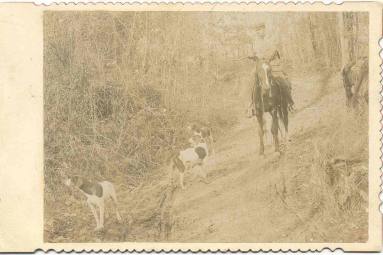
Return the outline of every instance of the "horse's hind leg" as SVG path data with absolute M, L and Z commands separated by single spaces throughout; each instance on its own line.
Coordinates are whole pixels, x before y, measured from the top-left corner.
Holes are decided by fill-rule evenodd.
M 285 141 L 286 137 L 286 129 L 284 128 L 285 126 L 284 117 L 284 113 L 283 115 L 282 109 L 279 108 L 277 111 L 278 115 L 277 120 L 278 118 L 278 129 L 281 135 L 282 140 Z
M 287 122 L 289 122 L 288 117 L 288 112 L 285 118 L 287 119 L 285 119 L 285 123 L 286 137 L 287 141 L 290 141 L 289 132 L 288 127 L 289 123 Z
M 275 148 L 275 152 L 280 152 L 279 145 L 278 133 L 279 127 L 278 119 L 278 115 L 276 110 L 273 110 L 272 113 L 272 125 L 271 130 L 273 137 Z
M 284 136 L 285 141 L 289 141 L 288 128 L 288 113 L 289 115 L 287 105 L 287 103 L 283 109 L 282 108 L 283 116 L 283 122 L 285 133 L 285 138 Z

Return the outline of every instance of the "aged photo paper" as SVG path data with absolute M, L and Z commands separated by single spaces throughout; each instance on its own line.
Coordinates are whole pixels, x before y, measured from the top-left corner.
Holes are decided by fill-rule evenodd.
M 139 251 L 196 251 L 321 250 L 325 248 L 349 251 L 380 251 L 382 239 L 381 215 L 379 211 L 381 114 L 379 40 L 382 36 L 382 4 L 370 2 L 336 4 L 188 4 L 64 5 L 36 6 L 32 4 L 0 4 L 0 118 L 1 165 L 0 170 L 0 252 L 31 252 L 37 249 L 62 251 L 102 250 Z

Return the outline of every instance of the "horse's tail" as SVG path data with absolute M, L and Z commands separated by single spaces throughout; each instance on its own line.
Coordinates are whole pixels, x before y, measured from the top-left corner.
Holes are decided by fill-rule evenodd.
M 289 93 L 288 88 L 289 90 L 288 85 L 285 80 L 279 77 L 275 80 L 277 80 L 277 84 L 279 91 L 279 96 L 280 98 L 278 106 L 278 112 L 279 118 L 281 118 L 283 122 L 284 126 L 286 132 L 288 132 L 288 103 L 289 99 L 288 96 L 290 96 L 286 93 Z

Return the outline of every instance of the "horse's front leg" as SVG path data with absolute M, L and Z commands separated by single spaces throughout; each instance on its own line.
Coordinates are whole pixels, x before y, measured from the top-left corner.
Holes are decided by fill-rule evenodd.
M 263 124 L 264 126 L 263 114 L 257 114 L 258 127 L 258 131 L 260 142 L 259 155 L 264 155 L 264 135 Z
M 275 152 L 280 152 L 279 145 L 278 133 L 279 129 L 278 117 L 277 112 L 276 110 L 272 110 L 272 125 L 271 130 L 273 137 L 275 148 Z

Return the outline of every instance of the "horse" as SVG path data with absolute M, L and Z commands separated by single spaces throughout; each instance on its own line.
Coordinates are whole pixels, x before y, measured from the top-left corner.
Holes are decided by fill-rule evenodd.
M 288 101 L 286 95 L 288 92 L 286 85 L 286 81 L 282 78 L 272 76 L 270 64 L 266 61 L 255 56 L 250 58 L 255 61 L 256 65 L 252 73 L 252 84 L 251 99 L 253 108 L 258 122 L 259 129 L 260 147 L 259 154 L 264 156 L 264 114 L 270 114 L 272 118 L 271 131 L 274 143 L 275 151 L 280 153 L 280 147 L 278 135 L 278 131 L 280 130 L 279 123 L 279 117 L 282 121 L 287 132 L 288 128 Z
M 361 99 L 366 103 L 368 103 L 368 69 L 369 71 L 368 62 L 368 58 L 362 58 L 357 61 L 353 61 L 349 62 L 343 67 L 341 72 L 343 80 L 343 85 L 345 90 L 346 98 L 346 106 L 350 107 L 351 106 L 355 107 L 359 104 Z

